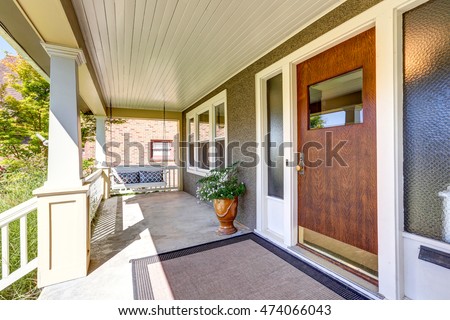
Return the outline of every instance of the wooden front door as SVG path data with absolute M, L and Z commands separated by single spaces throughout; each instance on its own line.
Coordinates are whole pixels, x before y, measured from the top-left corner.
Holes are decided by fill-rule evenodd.
M 298 151 L 303 153 L 305 168 L 298 176 L 298 208 L 299 226 L 377 255 L 377 213 L 376 160 L 375 47 L 375 29 L 370 29 L 298 65 L 297 70 L 298 98 Z M 356 74 L 361 74 L 361 91 L 352 92 L 352 82 Z M 353 98 L 358 95 L 362 103 L 352 103 Z

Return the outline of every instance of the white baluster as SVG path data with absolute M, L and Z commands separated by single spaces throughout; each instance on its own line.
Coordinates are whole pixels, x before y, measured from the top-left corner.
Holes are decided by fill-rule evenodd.
M 1 228 L 2 240 L 2 277 L 3 279 L 7 277 L 8 276 L 10 272 L 9 257 L 9 225 L 7 225 Z
M 27 232 L 27 216 L 23 216 L 20 220 L 20 255 L 21 267 L 24 267 L 28 262 L 28 246 L 27 239 L 28 241 Z

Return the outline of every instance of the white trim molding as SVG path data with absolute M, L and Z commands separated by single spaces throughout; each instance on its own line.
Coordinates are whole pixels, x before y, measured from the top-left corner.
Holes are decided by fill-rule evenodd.
M 20 55 L 42 76 L 48 83 L 50 80 L 49 76 L 46 73 L 28 54 L 9 34 L 4 28 L 0 26 L 0 36 L 4 38 L 14 49 Z
M 443 267 L 418 258 L 421 245 L 450 255 L 450 244 L 405 232 L 403 232 L 404 248 L 403 256 L 404 260 L 405 294 L 406 297 L 412 299 L 428 299 L 437 300 L 450 299 L 450 283 L 449 270 Z
M 292 75 L 289 65 L 283 65 L 275 64 L 256 74 L 256 134 L 258 147 L 257 151 L 260 161 L 257 168 L 257 229 L 260 233 L 264 234 L 273 240 L 288 246 L 296 245 L 296 230 L 292 226 L 297 225 L 297 216 L 290 213 L 296 209 L 296 179 L 295 168 L 291 166 L 284 166 L 284 171 L 283 175 L 284 183 L 284 198 L 276 200 L 269 196 L 267 188 L 268 182 L 267 171 L 262 160 L 266 156 L 266 151 L 263 147 L 265 134 L 267 133 L 267 81 L 277 75 L 282 74 L 283 102 L 283 140 L 285 143 L 283 165 L 287 161 L 290 163 L 295 161 L 294 156 L 296 149 L 296 130 L 295 126 L 296 118 L 295 102 L 292 98 Z M 275 221 L 271 217 L 272 223 L 269 223 L 269 207 L 272 207 L 275 202 L 281 207 L 280 221 Z M 282 234 L 273 229 L 279 229 L 282 224 Z
M 41 42 L 41 44 L 50 56 L 57 56 L 61 57 L 74 59 L 77 63 L 78 67 L 86 63 L 86 59 L 85 57 L 82 49 L 68 47 L 55 44 L 48 44 L 50 43 Z
M 212 145 L 216 140 L 215 124 L 216 118 L 216 107 L 223 103 L 224 105 L 224 118 L 225 126 L 224 131 L 225 135 L 224 140 L 224 155 L 225 167 L 228 163 L 227 155 L 228 137 L 227 112 L 227 90 L 223 90 L 223 91 L 199 105 L 185 115 L 186 125 L 186 138 L 188 145 L 186 153 L 186 169 L 188 173 L 195 174 L 201 176 L 206 176 L 210 169 L 215 169 L 212 167 L 205 169 L 200 168 L 197 166 L 190 166 L 189 162 L 190 156 L 190 150 L 189 145 L 191 142 L 189 138 L 190 131 L 189 120 L 194 118 L 194 146 L 203 141 L 198 141 L 198 115 L 207 111 L 209 112 L 209 123 L 210 129 L 208 141 Z M 198 164 L 199 161 L 197 152 L 194 152 L 194 163 Z M 216 158 L 210 158 L 210 163 L 214 163 Z M 193 150 L 196 150 L 195 146 Z
M 256 90 L 257 142 L 261 144 L 264 121 L 264 80 L 277 70 L 283 70 L 283 102 L 288 109 L 290 132 L 284 138 L 293 143 L 295 150 L 297 125 L 296 106 L 296 65 L 348 39 L 373 27 L 376 27 L 376 49 L 377 119 L 377 208 L 378 230 L 379 288 L 379 294 L 389 299 L 402 299 L 405 295 L 403 226 L 403 187 L 402 103 L 402 13 L 427 2 L 427 0 L 385 0 L 358 15 L 288 55 L 256 74 L 255 79 Z M 284 193 L 290 195 L 286 199 L 283 242 L 273 237 L 273 241 L 286 245 L 295 245 L 298 240 L 296 172 L 292 170 Z M 257 169 L 257 232 L 264 233 L 264 209 L 262 204 L 264 179 L 263 167 L 261 163 Z M 294 161 L 294 150 L 285 153 L 285 160 Z M 257 151 L 260 158 L 264 155 L 260 146 Z M 270 238 L 270 234 L 265 234 Z

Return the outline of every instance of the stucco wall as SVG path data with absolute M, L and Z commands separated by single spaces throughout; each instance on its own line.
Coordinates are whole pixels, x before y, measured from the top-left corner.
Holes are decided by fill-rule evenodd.
M 340 6 L 315 22 L 267 54 L 221 85 L 209 94 L 191 106 L 183 112 L 182 136 L 185 142 L 185 114 L 197 106 L 225 89 L 227 90 L 227 109 L 228 143 L 235 141 L 242 143 L 256 140 L 255 85 L 255 74 L 282 58 L 346 21 L 382 1 L 380 0 L 348 0 Z M 240 172 L 242 181 L 247 185 L 247 192 L 240 200 L 237 220 L 252 229 L 256 227 L 256 168 L 241 168 Z M 201 177 L 184 171 L 184 191 L 195 195 L 196 181 Z M 240 152 L 234 152 L 232 159 L 228 159 L 229 163 L 244 159 Z

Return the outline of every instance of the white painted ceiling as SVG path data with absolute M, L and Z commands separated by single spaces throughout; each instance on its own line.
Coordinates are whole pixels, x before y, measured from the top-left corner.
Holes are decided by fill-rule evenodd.
M 72 0 L 78 19 L 106 101 L 114 107 L 142 109 L 161 109 L 165 100 L 167 110 L 181 111 L 190 105 L 310 23 L 343 1 L 339 0 Z

